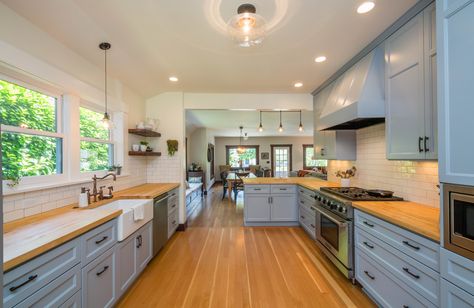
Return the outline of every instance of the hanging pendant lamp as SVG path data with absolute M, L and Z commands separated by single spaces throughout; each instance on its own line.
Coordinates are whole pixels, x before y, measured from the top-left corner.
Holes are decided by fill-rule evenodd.
M 99 45 L 100 49 L 104 51 L 104 63 L 105 79 L 104 84 L 105 82 L 105 100 L 104 98 L 105 105 L 105 109 L 103 118 L 101 122 L 104 128 L 109 129 L 109 130 L 114 128 L 114 124 L 111 119 L 109 114 L 108 113 L 107 91 L 107 50 L 111 49 L 111 44 L 106 42 L 104 42 Z
M 302 112 L 301 110 L 299 111 L 300 115 L 300 119 L 299 128 L 298 127 L 299 132 L 303 132 L 304 130 L 302 123 Z
M 282 119 L 282 111 L 278 112 L 280 113 L 280 123 L 278 128 L 278 132 L 282 133 L 283 132 Z
M 239 154 L 243 154 L 245 151 L 245 150 L 242 146 L 242 138 L 243 138 L 242 134 L 243 126 L 240 126 L 239 129 L 240 129 L 239 146 L 237 149 L 237 151 Z
M 228 22 L 228 33 L 240 47 L 249 47 L 260 44 L 263 40 L 265 36 L 266 24 L 264 18 L 260 15 L 256 14 L 256 7 L 251 4 L 243 4 L 238 7 L 237 12 Z

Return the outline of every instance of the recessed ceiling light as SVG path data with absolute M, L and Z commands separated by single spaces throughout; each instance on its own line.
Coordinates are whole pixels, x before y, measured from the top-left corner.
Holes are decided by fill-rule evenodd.
M 295 88 L 299 88 L 303 86 L 303 83 L 301 82 L 296 82 L 294 85 Z
M 173 76 L 169 77 L 169 81 L 174 82 L 176 82 L 180 79 L 176 78 L 178 77 Z
M 357 13 L 362 14 L 368 13 L 370 11 L 374 8 L 375 4 L 373 1 L 366 1 L 359 5 L 359 7 L 357 9 Z
M 323 62 L 327 60 L 326 56 L 319 56 L 315 58 L 315 62 L 319 63 Z

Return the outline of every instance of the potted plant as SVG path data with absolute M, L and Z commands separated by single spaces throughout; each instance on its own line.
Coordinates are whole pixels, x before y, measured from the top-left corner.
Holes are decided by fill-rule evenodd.
M 145 152 L 147 149 L 149 142 L 145 141 L 140 141 L 140 151 Z
M 178 141 L 176 140 L 167 140 L 167 142 L 168 152 L 169 156 L 174 156 L 175 153 L 178 149 Z
M 341 179 L 341 187 L 350 187 L 350 178 L 355 176 L 357 170 L 355 166 L 351 167 L 353 168 L 344 171 L 340 171 L 340 170 L 335 173 L 336 177 L 342 178 Z
M 121 175 L 122 166 L 120 165 L 113 165 L 109 167 L 109 171 L 112 171 L 116 173 L 116 175 Z

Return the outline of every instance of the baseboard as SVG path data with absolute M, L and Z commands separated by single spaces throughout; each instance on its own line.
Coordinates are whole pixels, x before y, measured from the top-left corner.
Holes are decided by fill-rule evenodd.
M 177 229 L 177 231 L 185 231 L 187 227 L 187 220 L 185 223 L 181 224 L 180 223 Z

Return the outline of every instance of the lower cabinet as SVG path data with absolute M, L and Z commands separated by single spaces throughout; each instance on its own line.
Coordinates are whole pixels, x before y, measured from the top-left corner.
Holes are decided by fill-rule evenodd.
M 474 307 L 474 295 L 472 295 L 444 279 L 441 279 L 441 307 L 446 308 L 470 308 Z
M 111 307 L 116 299 L 115 277 L 116 275 L 116 256 L 115 247 L 113 247 L 82 269 L 82 301 L 83 307 L 91 308 L 95 307 L 99 308 L 104 307 Z
M 270 185 L 274 188 L 268 188 L 268 185 L 251 185 L 251 188 L 245 188 L 244 207 L 244 214 L 245 222 L 250 224 L 255 223 L 263 225 L 279 225 L 298 224 L 298 208 L 296 194 L 296 190 L 294 186 L 287 185 L 284 187 L 281 185 Z M 281 193 L 282 189 L 285 193 Z
M 63 304 L 59 307 L 62 308 L 81 308 L 82 306 L 82 292 L 80 291 L 78 291 Z
M 152 222 L 151 221 L 131 235 L 123 241 L 117 244 L 116 249 L 117 268 L 116 277 L 116 299 L 119 299 L 131 285 L 135 279 L 143 270 L 151 259 L 152 257 Z

